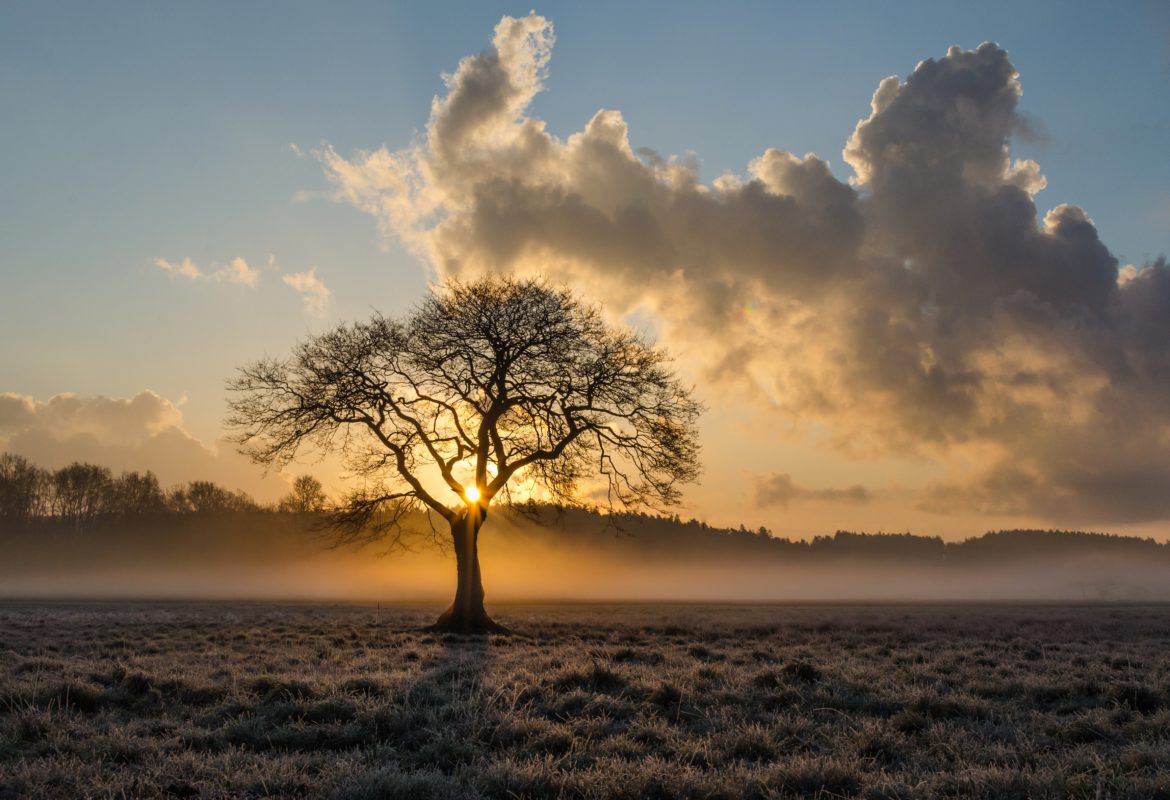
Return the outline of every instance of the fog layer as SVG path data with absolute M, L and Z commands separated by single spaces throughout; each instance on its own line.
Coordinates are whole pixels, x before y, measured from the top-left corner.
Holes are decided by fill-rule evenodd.
M 1014 532 L 953 545 L 928 537 L 839 535 L 804 544 L 772 539 L 763 534 L 722 530 L 658 518 L 628 518 L 616 529 L 599 516 L 576 511 L 562 516 L 549 513 L 540 523 L 513 514 L 497 513 L 483 532 L 480 550 L 488 603 L 527 600 L 837 601 L 1170 600 L 1170 547 L 1145 540 L 1069 534 Z M 455 563 L 448 553 L 431 545 L 429 528 L 418 519 L 410 550 L 329 549 L 328 541 L 293 515 L 227 514 L 166 524 L 101 528 L 81 532 L 53 529 L 6 532 L 0 539 L 0 596 L 12 598 L 138 598 L 449 601 L 455 586 Z

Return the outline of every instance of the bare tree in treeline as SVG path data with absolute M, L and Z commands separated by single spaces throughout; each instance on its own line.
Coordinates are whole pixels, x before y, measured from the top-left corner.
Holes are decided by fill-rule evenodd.
M 278 508 L 282 511 L 299 514 L 311 514 L 323 512 L 328 507 L 328 498 L 320 481 L 311 475 L 305 474 L 299 476 L 295 479 L 291 490 L 279 503 Z
M 172 509 L 180 512 L 202 514 L 220 513 L 258 510 L 259 507 L 252 498 L 242 491 L 230 491 L 210 481 L 203 480 L 190 482 L 186 487 L 173 490 L 168 497 L 168 503 Z
M 105 511 L 114 494 L 112 490 L 113 479 L 109 469 L 90 464 L 75 463 L 52 473 L 51 508 L 55 516 L 83 525 L 92 521 Z
M 121 517 L 165 513 L 168 509 L 167 499 L 156 476 L 152 472 L 148 471 L 144 473 L 132 472 L 123 472 L 120 477 L 113 480 L 107 500 L 107 511 Z
M 5 453 L 0 455 L 0 521 L 10 524 L 21 524 L 44 515 L 48 509 L 48 472 L 32 464 L 19 455 Z

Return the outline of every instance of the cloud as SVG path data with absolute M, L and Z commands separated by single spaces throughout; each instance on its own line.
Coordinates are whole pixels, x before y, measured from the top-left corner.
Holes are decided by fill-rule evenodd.
M 190 280 L 197 280 L 206 278 L 206 275 L 188 258 L 184 258 L 181 262 L 177 264 L 162 258 L 156 258 L 154 262 L 155 266 L 171 274 L 186 278 Z
M 793 502 L 817 501 L 835 504 L 864 504 L 872 498 L 869 492 L 864 486 L 858 484 L 843 488 L 808 489 L 795 483 L 789 474 L 777 473 L 769 476 L 757 478 L 755 484 L 755 504 L 762 508 L 777 507 L 786 508 Z
M 233 283 L 250 287 L 254 287 L 258 284 L 260 277 L 260 270 L 249 266 L 243 258 L 237 257 L 230 262 L 228 266 L 212 273 L 212 279 L 217 280 L 221 279 Z
M 279 476 L 266 476 L 225 441 L 209 447 L 185 430 L 179 403 L 174 403 L 148 389 L 129 398 L 89 397 L 68 393 L 41 400 L 14 393 L 0 393 L 0 451 L 17 453 L 46 468 L 57 469 L 79 460 L 106 466 L 114 470 L 154 471 L 164 486 L 195 480 L 211 479 L 233 489 L 242 488 L 267 501 L 281 495 L 288 485 Z
M 1086 211 L 1067 203 L 1041 211 L 1035 201 L 1047 184 L 1036 162 L 1012 158 L 1011 141 L 1036 129 L 1018 110 L 1022 82 L 1006 51 L 991 42 L 921 61 L 907 77 L 879 81 L 867 114 L 847 137 L 843 154 L 854 175 L 839 181 L 821 158 L 768 148 L 739 175 L 725 174 L 709 186 L 698 178 L 696 161 L 631 147 L 628 124 L 619 110 L 599 109 L 581 131 L 559 139 L 529 110 L 547 72 L 554 37 L 551 22 L 535 15 L 500 20 L 488 50 L 462 60 L 431 107 L 425 139 L 396 152 L 383 147 L 345 158 L 328 146 L 318 153 L 336 197 L 374 216 L 382 233 L 400 238 L 442 276 L 515 271 L 573 283 L 619 317 L 634 312 L 655 315 L 664 343 L 698 371 L 707 390 L 751 398 L 778 414 L 831 431 L 831 445 L 853 456 L 925 456 L 945 466 L 950 477 L 929 488 L 922 503 L 941 511 L 966 505 L 990 511 L 989 496 L 1021 513 L 1056 517 L 1064 507 L 1090 511 L 1102 520 L 1170 519 L 1170 439 L 1170 268 L 1164 259 L 1123 272 Z
M 187 257 L 180 262 L 173 262 L 163 258 L 155 258 L 155 266 L 173 276 L 178 276 L 191 281 L 204 281 L 218 283 L 229 283 L 254 288 L 260 283 L 261 268 L 250 266 L 243 257 L 235 257 L 225 266 L 209 271 L 202 269 Z M 331 291 L 317 276 L 315 267 L 303 272 L 281 274 L 282 281 L 300 294 L 305 312 L 311 316 L 324 317 L 330 302 Z M 279 272 L 281 268 L 274 254 L 268 254 L 265 263 L 269 270 Z
M 154 262 L 155 266 L 172 275 L 195 281 L 225 282 L 253 288 L 258 285 L 260 278 L 260 270 L 249 266 L 243 257 L 235 257 L 228 265 L 209 271 L 203 270 L 188 258 L 184 258 L 181 262 L 175 263 L 163 258 L 156 258 Z
M 0 393 L 0 437 L 8 438 L 38 427 L 53 431 L 60 439 L 84 435 L 106 443 L 117 442 L 137 444 L 168 429 L 181 427 L 182 415 L 178 407 L 150 390 L 127 399 L 114 399 L 103 397 L 83 398 L 74 394 L 59 394 L 46 401 L 37 401 L 30 397 L 11 393 Z
M 331 292 L 316 275 L 316 268 L 314 267 L 305 272 L 282 274 L 282 281 L 301 295 L 305 312 L 311 316 L 324 317 L 330 301 Z

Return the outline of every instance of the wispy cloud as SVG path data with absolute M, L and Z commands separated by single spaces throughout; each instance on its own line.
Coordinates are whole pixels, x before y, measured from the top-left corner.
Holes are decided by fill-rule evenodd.
M 163 258 L 157 258 L 153 261 L 156 267 L 172 275 L 195 281 L 225 282 L 253 288 L 258 285 L 260 278 L 260 270 L 249 266 L 243 257 L 235 257 L 228 265 L 208 270 L 202 269 L 189 258 L 185 258 L 176 263 Z
M 331 290 L 316 276 L 316 266 L 304 272 L 283 274 L 282 281 L 301 295 L 304 309 L 307 314 L 317 317 L 323 317 L 327 311 L 331 296 Z
M 175 263 L 163 258 L 156 258 L 154 262 L 155 266 L 167 272 L 172 275 L 183 277 L 192 280 L 198 280 L 206 277 L 202 270 L 188 258 L 184 258 L 181 262 Z

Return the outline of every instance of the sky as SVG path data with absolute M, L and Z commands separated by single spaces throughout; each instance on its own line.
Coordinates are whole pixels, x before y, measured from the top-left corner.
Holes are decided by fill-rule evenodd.
M 75 459 L 158 472 L 165 483 L 209 477 L 269 500 L 287 487 L 287 476 L 260 473 L 224 441 L 225 382 L 241 362 L 288 352 L 298 339 L 348 320 L 407 311 L 436 277 L 495 271 L 553 275 L 667 345 L 709 409 L 702 423 L 704 479 L 687 492 L 681 514 L 801 536 L 843 528 L 965 535 L 1018 524 L 1103 529 L 1166 537 L 1170 507 L 1170 271 L 1162 257 L 1170 245 L 1170 5 L 1058 3 L 748 4 L 557 4 L 213 3 L 184 6 L 10 2 L 0 12 L 0 446 L 54 468 Z M 329 462 L 302 467 L 337 485 Z

